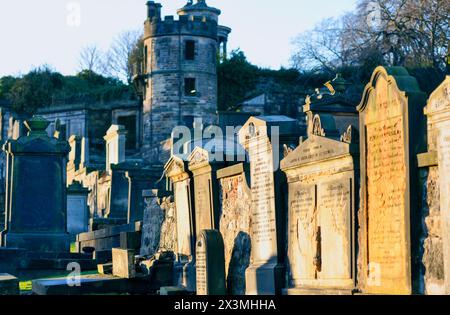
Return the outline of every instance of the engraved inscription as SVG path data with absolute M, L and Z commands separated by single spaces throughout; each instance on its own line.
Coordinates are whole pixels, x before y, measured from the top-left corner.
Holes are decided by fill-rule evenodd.
M 252 247 L 254 255 L 254 260 L 262 262 L 275 258 L 277 256 L 276 239 L 275 199 L 274 184 L 273 158 L 270 144 L 267 140 L 267 144 L 261 146 L 251 151 L 251 165 L 252 187 L 252 202 L 253 206 L 252 225 Z
M 394 289 L 407 279 L 406 252 L 406 242 L 405 201 L 407 172 L 403 125 L 403 117 L 396 117 L 371 124 L 367 126 L 367 189 L 368 199 L 367 203 L 368 211 L 368 265 L 376 266 L 381 274 L 381 284 L 385 289 Z
M 197 295 L 207 295 L 208 293 L 207 272 L 206 249 L 206 244 L 203 238 L 199 238 L 201 239 L 197 242 L 196 255 L 196 275 L 197 291 Z

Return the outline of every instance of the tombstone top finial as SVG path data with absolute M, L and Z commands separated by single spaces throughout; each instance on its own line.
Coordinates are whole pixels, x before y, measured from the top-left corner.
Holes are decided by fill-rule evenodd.
M 30 133 L 46 133 L 46 130 L 50 123 L 49 121 L 48 121 L 44 118 L 40 116 L 34 116 L 30 119 L 25 121 L 24 123 Z

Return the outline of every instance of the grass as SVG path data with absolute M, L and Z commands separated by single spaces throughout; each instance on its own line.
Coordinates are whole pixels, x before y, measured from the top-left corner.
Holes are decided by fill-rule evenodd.
M 70 251 L 71 253 L 75 253 L 77 252 L 76 249 L 76 243 L 74 242 L 75 243 L 71 243 L 70 246 Z

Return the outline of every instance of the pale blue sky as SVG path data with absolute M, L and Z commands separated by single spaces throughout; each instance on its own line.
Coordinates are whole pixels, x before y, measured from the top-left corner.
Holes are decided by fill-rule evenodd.
M 65 74 L 74 74 L 78 69 L 78 59 L 81 49 L 87 45 L 94 43 L 104 50 L 108 48 L 114 36 L 123 30 L 137 29 L 142 27 L 146 15 L 145 0 L 0 0 L 0 76 L 26 73 L 32 68 L 46 63 Z M 206 3 L 222 10 L 220 23 L 232 28 L 229 45 L 230 49 L 241 48 L 252 62 L 260 66 L 278 68 L 283 65 L 287 66 L 292 49 L 291 42 L 295 35 L 312 27 L 323 18 L 340 15 L 355 8 L 356 0 L 210 0 Z M 176 9 L 184 5 L 187 0 L 162 0 L 163 15 L 176 15 Z M 71 18 L 76 11 L 80 7 L 80 26 L 72 26 L 78 21 Z

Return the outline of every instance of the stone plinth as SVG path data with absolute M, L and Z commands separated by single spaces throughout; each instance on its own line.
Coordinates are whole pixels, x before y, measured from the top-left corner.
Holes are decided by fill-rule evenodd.
M 124 126 L 120 125 L 112 125 L 108 130 L 104 139 L 106 142 L 106 171 L 109 173 L 111 170 L 111 165 L 119 164 L 125 160 L 126 138 L 127 131 Z

